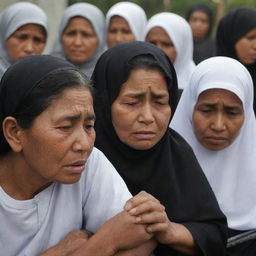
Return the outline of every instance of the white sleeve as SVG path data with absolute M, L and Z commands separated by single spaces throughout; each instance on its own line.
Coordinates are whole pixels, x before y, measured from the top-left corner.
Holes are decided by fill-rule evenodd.
M 85 170 L 85 182 L 84 186 L 85 194 L 83 205 L 84 225 L 85 229 L 94 233 L 104 222 L 118 213 L 123 210 L 123 207 L 126 201 L 132 197 L 126 185 L 123 180 L 114 167 L 102 152 L 95 148 L 94 148 L 88 160 Z

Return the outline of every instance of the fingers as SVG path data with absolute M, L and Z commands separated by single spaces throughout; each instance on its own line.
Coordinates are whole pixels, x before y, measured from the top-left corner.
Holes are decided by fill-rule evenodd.
M 142 203 L 128 211 L 130 215 L 135 216 L 137 216 L 145 213 L 152 212 L 161 212 L 161 213 L 165 212 L 165 207 L 162 205 L 161 205 L 159 201 L 146 201 Z
M 141 191 L 141 192 L 127 201 L 124 207 L 125 210 L 127 211 L 131 210 L 131 209 L 136 207 L 141 204 L 148 201 L 153 201 L 160 202 L 157 199 L 150 194 L 144 191 Z

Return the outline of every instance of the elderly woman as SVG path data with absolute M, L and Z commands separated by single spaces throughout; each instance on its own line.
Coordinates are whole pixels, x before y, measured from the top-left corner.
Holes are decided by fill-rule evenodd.
M 1 122 L 0 137 L 0 217 L 1 221 L 0 238 L 1 255 L 26 255 L 30 256 L 41 255 L 47 256 L 58 255 L 96 255 L 101 256 L 126 255 L 129 251 L 148 250 L 147 244 L 153 235 L 145 229 L 150 229 L 162 222 L 155 218 L 151 219 L 151 224 L 144 225 L 136 222 L 136 218 L 129 213 L 131 202 L 126 202 L 131 196 L 125 184 L 112 165 L 100 151 L 93 147 L 95 138 L 94 124 L 95 118 L 93 107 L 92 89 L 87 78 L 71 64 L 59 58 L 45 55 L 37 55 L 22 58 L 7 70 L 0 83 L 0 118 Z M 133 199 L 137 204 L 143 206 L 152 205 L 153 197 L 143 192 Z M 142 219 L 144 215 L 143 208 L 139 215 Z M 154 210 L 150 210 L 146 208 L 154 217 Z M 89 239 L 87 233 L 95 233 Z M 163 219 L 163 213 L 157 216 Z
M 195 67 L 195 64 L 193 60 L 193 45 L 192 32 L 190 27 L 188 23 L 185 19 L 178 15 L 173 13 L 163 12 L 165 13 L 159 13 L 150 18 L 147 24 L 145 32 L 145 41 L 152 43 L 158 47 L 163 50 L 173 64 L 177 74 L 178 82 L 178 86 L 181 92 L 185 88 L 188 83 L 190 77 Z
M 6 69 L 14 62 L 22 57 L 31 55 L 36 54 L 41 54 L 45 48 L 48 29 L 47 17 L 44 11 L 36 5 L 31 3 L 22 2 L 20 3 L 16 3 L 10 6 L 1 14 L 0 25 L 0 78 L 1 78 Z
M 103 14 L 100 9 L 93 5 L 88 3 L 78 3 L 70 6 L 64 11 L 59 28 L 59 33 L 53 50 L 52 55 L 64 58 L 76 66 L 84 73 L 89 77 L 90 77 L 95 65 L 98 58 L 104 49 L 105 43 L 105 19 Z
M 253 110 L 253 89 L 252 80 L 249 73 L 245 67 L 236 60 L 226 57 L 214 57 L 200 63 L 193 74 L 189 86 L 184 91 L 170 126 L 181 134 L 189 143 L 192 147 L 195 154 L 214 191 L 220 206 L 224 213 L 227 217 L 230 237 L 235 235 L 242 234 L 248 230 L 256 229 L 256 199 L 252 194 L 256 186 L 256 175 L 255 171 L 256 159 L 256 152 L 255 148 L 256 140 L 256 122 Z M 228 255 L 256 255 L 255 237 L 254 240 L 244 242 L 228 249 Z
M 95 110 L 97 116 L 96 127 L 97 136 L 95 145 L 104 152 L 123 178 L 132 194 L 136 194 L 141 190 L 145 190 L 162 203 L 154 208 L 158 208 L 158 214 L 165 212 L 166 216 L 162 219 L 163 223 L 147 229 L 159 244 L 153 254 L 162 256 L 171 255 L 195 254 L 208 255 L 224 255 L 225 251 L 226 221 L 224 216 L 220 210 L 212 191 L 191 149 L 181 136 L 168 127 L 172 114 L 175 110 L 177 99 L 177 81 L 175 71 L 167 56 L 159 49 L 153 45 L 145 42 L 130 42 L 117 45 L 107 50 L 99 59 L 92 77 L 96 91 Z M 130 213 L 136 216 L 144 208 L 136 206 L 136 200 L 131 200 Z M 151 223 L 152 214 L 137 219 L 138 223 Z
M 217 56 L 225 56 L 233 58 L 241 62 L 247 69 L 252 77 L 253 81 L 254 89 L 254 111 L 256 114 L 256 93 L 255 89 L 256 85 L 256 8 L 240 7 L 227 13 L 220 21 L 217 30 L 216 40 L 217 52 Z
M 146 25 L 147 19 L 145 12 L 140 6 L 134 3 L 130 2 L 119 2 L 110 8 L 106 15 L 107 35 L 107 44 L 108 48 L 113 46 L 119 43 L 126 42 L 134 41 L 135 40 L 139 41 L 143 40 L 143 33 Z

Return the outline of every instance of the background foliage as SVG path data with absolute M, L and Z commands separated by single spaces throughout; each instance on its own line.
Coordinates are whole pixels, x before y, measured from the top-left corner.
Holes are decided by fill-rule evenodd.
M 209 5 L 212 9 L 216 11 L 216 2 L 223 2 L 226 11 L 227 11 L 236 7 L 243 6 L 252 7 L 256 7 L 256 0 L 130 0 L 130 1 L 138 4 L 144 9 L 146 13 L 148 18 L 155 14 L 159 12 L 166 11 L 171 11 L 179 14 L 183 16 L 185 15 L 186 11 L 192 4 L 199 3 L 204 3 Z M 100 8 L 105 14 L 109 8 L 114 4 L 121 1 L 119 0 L 88 0 L 84 1 L 74 0 L 69 0 L 69 5 L 78 2 L 86 2 L 91 3 L 95 5 Z

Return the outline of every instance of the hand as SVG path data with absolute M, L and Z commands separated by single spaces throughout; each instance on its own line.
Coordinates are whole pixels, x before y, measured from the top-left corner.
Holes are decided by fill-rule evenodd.
M 143 224 L 147 225 L 146 231 L 150 233 L 153 233 L 158 242 L 161 243 L 166 244 L 170 242 L 170 239 L 173 234 L 174 230 L 172 224 L 169 220 L 167 215 L 165 211 L 165 207 L 154 197 L 150 194 L 144 191 L 143 191 L 138 194 L 126 202 L 125 209 L 128 213 L 135 217 L 135 222 L 139 224 Z
M 77 250 L 88 241 L 88 237 L 87 233 L 83 230 L 77 230 L 69 233 L 57 244 L 53 247 L 48 249 L 47 251 L 40 255 L 41 256 L 52 256 L 50 255 L 56 256 L 54 255 L 63 256 L 67 256 L 76 251 Z
M 140 224 L 136 224 L 135 217 L 131 215 L 126 211 L 122 211 L 122 212 L 116 215 L 103 224 L 100 229 L 96 232 L 96 236 L 100 234 L 113 246 L 112 251 L 115 253 L 121 250 L 125 250 L 134 248 L 139 246 L 152 238 L 153 234 L 146 231 L 146 225 Z

